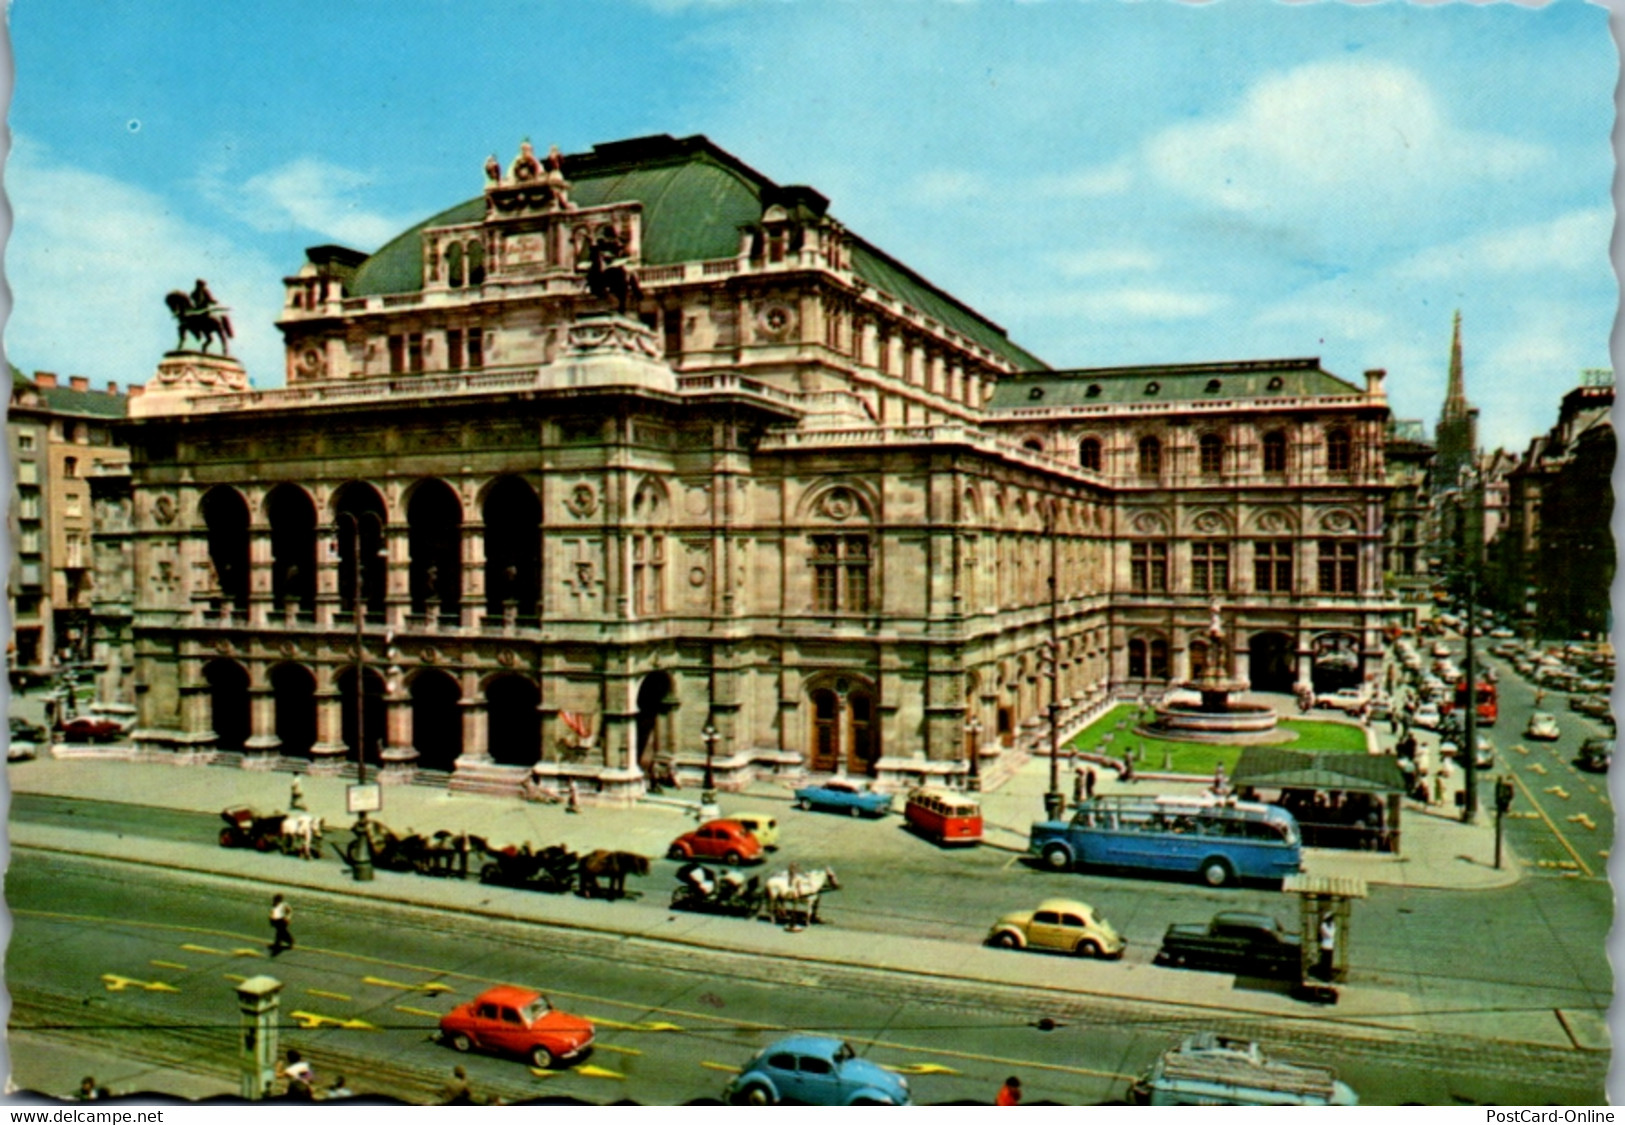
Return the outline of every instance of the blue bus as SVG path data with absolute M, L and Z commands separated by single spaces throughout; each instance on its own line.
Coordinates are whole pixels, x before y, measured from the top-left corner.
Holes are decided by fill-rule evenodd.
M 1070 821 L 1041 821 L 1032 826 L 1029 850 L 1054 871 L 1084 867 L 1125 868 L 1195 872 L 1210 886 L 1222 886 L 1243 878 L 1277 881 L 1301 871 L 1301 836 L 1293 815 L 1278 806 L 1205 796 L 1106 795 L 1079 803 Z

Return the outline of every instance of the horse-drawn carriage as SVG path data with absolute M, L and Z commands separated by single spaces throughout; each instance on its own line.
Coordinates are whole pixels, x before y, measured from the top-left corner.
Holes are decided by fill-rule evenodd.
M 287 855 L 297 854 L 305 858 L 316 858 L 319 854 L 319 843 L 324 827 L 323 819 L 304 813 L 286 814 L 278 811 L 264 816 L 246 805 L 224 809 L 221 816 L 225 824 L 218 837 L 221 847 L 248 847 L 261 852 L 278 850 Z
M 753 917 L 760 913 L 767 899 L 759 876 L 746 877 L 741 871 L 727 867 L 718 871 L 697 863 L 686 863 L 677 871 L 678 885 L 671 898 L 671 908 L 746 917 Z
M 549 846 L 534 852 L 528 842 L 521 846 L 510 845 L 496 850 L 485 844 L 481 849 L 486 859 L 480 869 L 480 879 L 484 883 L 551 893 L 563 893 L 572 889 L 579 860 L 575 853 L 560 845 Z

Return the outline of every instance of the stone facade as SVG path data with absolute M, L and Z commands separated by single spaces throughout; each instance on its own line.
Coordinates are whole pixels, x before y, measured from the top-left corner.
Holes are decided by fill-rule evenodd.
M 1046 374 L 1001 329 L 838 224 L 814 190 L 775 185 L 702 139 L 644 138 L 542 163 L 526 150 L 506 171 L 491 161 L 484 195 L 434 218 L 371 255 L 321 246 L 286 284 L 287 387 L 244 391 L 228 378 L 142 398 L 135 445 L 136 657 L 142 743 L 155 750 L 242 754 L 253 765 L 287 756 L 332 770 L 362 747 L 390 778 L 449 771 L 454 786 L 576 785 L 589 799 L 631 800 L 666 774 L 697 782 L 709 755 L 723 788 L 765 771 L 869 774 L 880 786 L 999 777 L 1048 735 L 1086 722 L 1119 690 L 1138 690 L 1189 671 L 1188 632 L 1206 623 L 1211 599 L 1234 600 L 1239 635 L 1278 632 L 1290 679 L 1309 678 L 1320 639 L 1338 635 L 1357 661 L 1372 652 L 1380 579 L 1383 400 L 1379 378 L 1364 391 L 1295 361 L 1291 402 L 1190 403 L 1203 425 L 1235 435 L 1222 488 L 1199 476 L 1194 430 L 1128 410 L 1090 422 L 1113 446 L 1110 464 L 1079 461 L 1075 418 L 1014 419 L 999 396 Z M 1210 542 L 1217 518 L 1234 544 L 1234 587 L 1197 592 L 1187 580 L 1192 541 Z M 1252 596 L 1250 544 L 1266 533 L 1303 559 L 1288 589 Z M 1135 544 L 1156 539 L 1172 548 L 1178 597 L 1134 590 Z M 1168 473 L 1152 482 L 1119 465 L 1117 447 L 1153 429 L 1169 443 Z M 1266 416 L 1292 432 L 1286 476 L 1248 460 Z M 1335 595 L 1315 589 L 1313 543 L 1352 543 L 1358 578 L 1334 559 Z M 1158 632 L 1175 647 L 1154 676 L 1147 638 Z M 1326 426 L 1339 433 L 1338 469 L 1323 466 Z

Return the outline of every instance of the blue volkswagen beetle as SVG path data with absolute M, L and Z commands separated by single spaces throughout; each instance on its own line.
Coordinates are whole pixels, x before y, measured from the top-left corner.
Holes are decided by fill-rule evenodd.
M 866 790 L 844 780 L 833 779 L 820 784 L 808 786 L 793 791 L 797 806 L 803 810 L 817 808 L 839 813 L 844 812 L 852 816 L 884 816 L 891 808 L 892 799 L 890 795 Z
M 797 1035 L 780 1040 L 757 1053 L 725 1090 L 725 1100 L 735 1104 L 771 1105 L 785 1102 L 823 1106 L 868 1105 L 910 1105 L 911 1101 L 907 1079 L 856 1055 L 852 1047 L 842 1040 L 821 1036 Z

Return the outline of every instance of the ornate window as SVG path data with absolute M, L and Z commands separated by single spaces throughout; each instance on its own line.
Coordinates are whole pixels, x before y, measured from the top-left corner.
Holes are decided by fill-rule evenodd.
M 1281 474 L 1287 471 L 1287 436 L 1281 431 L 1273 431 L 1264 435 L 1262 442 L 1263 462 L 1263 472 L 1273 474 Z
M 1217 434 L 1203 434 L 1199 441 L 1199 468 L 1202 476 L 1219 476 L 1223 470 L 1224 440 Z
M 814 582 L 814 609 L 826 613 L 865 613 L 869 608 L 870 560 L 870 540 L 867 534 L 853 535 L 817 535 L 812 537 Z
M 483 338 L 482 329 L 478 326 L 469 326 L 466 337 L 468 354 L 467 365 L 469 369 L 479 369 L 483 367 Z
M 464 338 L 462 329 L 447 329 L 446 336 L 447 369 L 451 371 L 458 371 L 463 368 L 464 360 Z
M 1084 438 L 1080 444 L 1079 451 L 1080 466 L 1086 470 L 1100 471 L 1102 461 L 1100 440 L 1094 437 Z
M 1160 475 L 1161 469 L 1161 442 L 1154 436 L 1148 436 L 1141 439 L 1138 446 L 1138 455 L 1139 475 L 1149 477 L 1156 477 Z
M 1351 594 L 1358 592 L 1358 542 L 1351 539 L 1323 539 L 1319 541 L 1318 564 L 1319 592 Z
M 1348 472 L 1352 465 L 1352 441 L 1349 433 L 1346 429 L 1338 428 L 1330 430 L 1326 433 L 1326 467 L 1329 472 Z
M 1167 641 L 1159 637 L 1149 640 L 1134 638 L 1128 642 L 1128 676 L 1132 679 L 1167 679 L 1169 672 Z
M 463 248 L 460 243 L 453 242 L 447 247 L 446 260 L 449 287 L 462 287 L 465 281 Z
M 478 241 L 470 241 L 467 248 L 468 266 L 468 282 L 470 286 L 481 285 L 485 279 L 484 252 L 483 244 Z
M 1254 543 L 1255 589 L 1259 592 L 1286 593 L 1292 591 L 1293 579 L 1292 540 L 1261 540 Z
M 1192 589 L 1203 592 L 1223 592 L 1229 589 L 1229 543 L 1214 541 L 1194 541 L 1192 545 Z
M 1166 591 L 1168 587 L 1168 545 L 1164 542 L 1136 542 L 1131 545 L 1131 590 L 1139 593 Z

